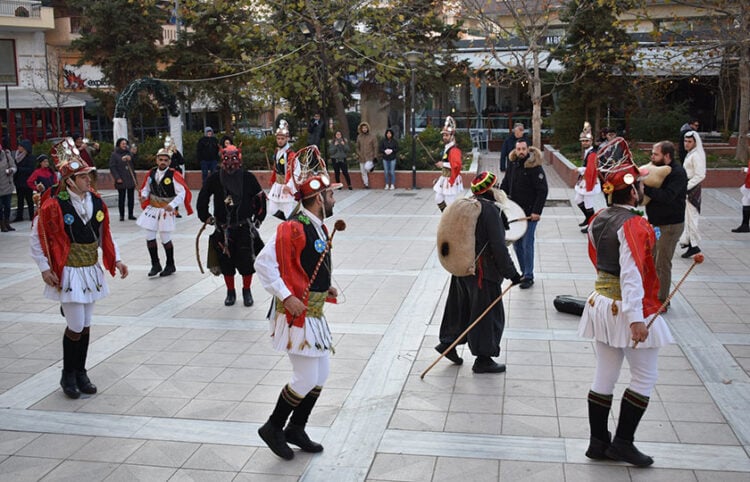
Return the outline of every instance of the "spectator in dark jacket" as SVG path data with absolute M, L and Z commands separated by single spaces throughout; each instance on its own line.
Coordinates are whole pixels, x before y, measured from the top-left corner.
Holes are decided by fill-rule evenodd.
M 320 150 L 322 145 L 321 141 L 325 136 L 325 127 L 319 113 L 315 113 L 308 126 L 308 145 L 316 145 Z
M 14 222 L 18 222 L 23 220 L 23 216 L 24 204 L 26 204 L 28 211 L 30 220 L 33 219 L 34 210 L 33 197 L 33 190 L 28 187 L 27 183 L 28 179 L 36 168 L 36 159 L 32 152 L 32 144 L 30 140 L 25 139 L 20 142 L 14 155 L 17 170 L 13 179 L 16 188 L 17 198 L 17 210 Z
M 500 168 L 501 172 L 506 172 L 509 156 L 514 151 L 516 144 L 516 142 L 522 139 L 529 145 L 530 143 L 524 133 L 524 125 L 520 123 L 516 123 L 514 126 L 512 131 L 508 138 L 506 138 L 502 146 L 501 151 Z
M 219 143 L 214 134 L 212 127 L 205 127 L 204 132 L 204 136 L 198 141 L 196 151 L 198 159 L 200 163 L 202 174 L 202 181 L 204 184 L 208 176 L 216 171 L 219 158 Z
M 393 129 L 388 128 L 385 133 L 385 137 L 380 141 L 379 152 L 383 160 L 385 179 L 385 190 L 391 190 L 395 189 L 395 171 L 398 149 L 398 143 L 394 136 Z
M 115 186 L 118 192 L 118 205 L 120 217 L 120 221 L 124 221 L 125 199 L 127 195 L 128 207 L 128 219 L 133 220 L 137 219 L 134 215 L 134 191 L 137 184 L 135 174 L 134 155 L 128 142 L 127 139 L 121 138 L 117 140 L 115 149 L 112 153 L 110 159 L 110 172 L 115 182 Z
M 535 231 L 548 195 L 548 187 L 545 173 L 542 166 L 543 159 L 541 151 L 533 146 L 529 147 L 525 140 L 518 140 L 515 149 L 510 155 L 506 174 L 501 184 L 501 189 L 507 194 L 510 199 L 521 207 L 529 218 L 525 235 L 513 243 L 515 249 L 524 280 L 521 284 L 521 289 L 529 289 L 534 283 L 534 249 Z

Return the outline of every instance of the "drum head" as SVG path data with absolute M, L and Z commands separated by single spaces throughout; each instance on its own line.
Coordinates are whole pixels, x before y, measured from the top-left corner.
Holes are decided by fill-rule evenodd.
M 506 232 L 506 241 L 511 242 L 517 241 L 519 239 L 525 234 L 527 227 L 527 222 L 524 210 L 516 203 L 509 199 L 508 198 L 503 207 L 503 211 L 508 219 L 510 228 Z

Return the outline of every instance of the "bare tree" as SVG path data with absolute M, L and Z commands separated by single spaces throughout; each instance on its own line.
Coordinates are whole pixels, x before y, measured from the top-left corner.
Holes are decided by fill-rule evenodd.
M 70 97 L 71 92 L 65 88 L 64 67 L 64 61 L 56 50 L 49 50 L 46 60 L 46 65 L 30 66 L 26 68 L 28 76 L 30 80 L 30 88 L 46 106 L 54 112 L 55 116 L 55 129 L 54 134 L 59 137 L 64 134 L 61 129 L 62 121 L 62 111 Z
M 532 104 L 532 141 L 535 147 L 541 147 L 542 109 L 542 100 L 552 92 L 543 93 L 543 73 L 551 61 L 550 50 L 547 40 L 551 26 L 556 23 L 561 2 L 552 0 L 502 0 L 498 1 L 476 0 L 464 0 L 463 17 L 468 23 L 472 23 L 485 34 L 486 44 L 493 58 L 501 68 L 494 71 L 498 81 L 519 83 L 526 88 Z

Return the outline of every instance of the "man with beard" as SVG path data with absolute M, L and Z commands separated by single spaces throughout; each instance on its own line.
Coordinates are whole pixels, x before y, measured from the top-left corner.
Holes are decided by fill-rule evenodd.
M 496 202 L 496 197 L 506 198 L 503 192 L 495 189 L 496 177 L 492 172 L 482 172 L 471 182 L 471 190 L 481 207 L 475 230 L 476 275 L 467 276 L 451 276 L 448 296 L 440 328 L 440 343 L 434 348 L 442 354 L 469 325 L 483 313 L 502 293 L 501 284 L 504 278 L 510 279 L 513 284 L 519 284 L 522 280 L 511 259 L 505 243 L 505 232 L 508 221 Z M 505 373 L 506 365 L 497 363 L 491 358 L 499 356 L 501 339 L 504 329 L 504 307 L 501 299 L 482 319 L 461 343 L 468 342 L 471 352 L 476 358 L 472 371 L 476 373 Z M 464 361 L 458 356 L 455 347 L 445 356 L 459 366 Z
M 660 283 L 658 296 L 659 302 L 664 302 L 668 296 L 671 286 L 672 259 L 684 226 L 688 181 L 686 171 L 679 163 L 674 161 L 675 151 L 674 143 L 667 141 L 657 142 L 652 148 L 651 159 L 654 165 L 658 166 L 667 165 L 671 167 L 671 171 L 663 181 L 660 188 L 644 186 L 644 193 L 652 199 L 646 206 L 646 213 L 649 221 L 658 231 L 654 254 L 657 275 Z
M 575 195 L 574 202 L 584 214 L 585 218 L 583 222 L 579 224 L 582 233 L 588 232 L 588 224 L 595 211 L 594 210 L 596 198 L 601 195 L 601 186 L 597 175 L 598 169 L 598 159 L 593 144 L 593 138 L 591 133 L 584 128 L 584 132 L 582 132 L 579 139 L 584 150 L 582 166 L 579 170 L 579 178 L 575 186 Z
M 174 249 L 170 234 L 175 230 L 175 221 L 176 209 L 180 204 L 184 204 L 188 215 L 192 213 L 192 209 L 190 205 L 191 193 L 180 173 L 170 167 L 170 153 L 165 147 L 157 151 L 156 160 L 157 167 L 151 169 L 140 188 L 139 195 L 143 211 L 139 217 L 136 223 L 146 231 L 147 246 L 151 261 L 151 269 L 148 274 L 149 278 L 157 275 L 164 277 L 173 274 L 176 270 L 174 263 Z M 166 265 L 163 270 L 159 259 L 156 238 L 159 233 L 166 255 Z
M 289 141 L 288 121 L 281 119 L 276 134 L 277 147 L 274 157 L 274 166 L 271 178 L 271 185 L 268 196 L 269 202 L 269 211 L 276 217 L 285 221 L 296 205 L 294 195 L 296 191 L 295 180 L 299 173 L 299 167 L 295 161 L 295 152 L 291 150 Z
M 276 455 L 289 461 L 295 456 L 288 443 L 298 446 L 305 452 L 317 453 L 323 451 L 323 446 L 310 440 L 304 429 L 329 373 L 329 354 L 334 351 L 331 334 L 322 308 L 326 301 L 335 302 L 338 292 L 332 285 L 332 264 L 328 231 L 323 221 L 333 213 L 334 202 L 333 189 L 341 188 L 341 184 L 331 184 L 326 174 L 311 176 L 299 186 L 300 206 L 291 219 L 279 225 L 275 234 L 258 256 L 256 263 L 259 278 L 265 289 L 275 297 L 275 310 L 271 324 L 271 339 L 273 350 L 287 352 L 293 371 L 291 381 L 283 387 L 270 418 L 258 431 L 261 438 Z M 284 428 L 290 415 L 289 424 Z
M 578 331 L 580 336 L 594 339 L 596 360 L 594 379 L 587 397 L 590 432 L 590 443 L 585 456 L 597 460 L 621 460 L 640 467 L 650 466 L 654 460 L 641 452 L 633 444 L 635 432 L 646 409 L 658 375 L 657 364 L 659 348 L 673 342 L 670 331 L 662 317 L 657 316 L 649 330 L 645 321 L 658 311 L 661 304 L 658 298 L 659 284 L 654 263 L 655 231 L 634 207 L 638 205 L 642 197 L 638 180 L 640 173 L 628 156 L 605 175 L 603 189 L 610 197 L 610 206 L 596 214 L 590 223 L 588 235 L 590 258 L 597 271 L 595 289 L 585 304 Z M 608 424 L 615 386 L 625 358 L 631 371 L 629 385 L 624 392 L 614 439 L 610 442 Z M 635 342 L 641 343 L 636 349 L 630 346 Z
M 254 303 L 250 288 L 254 271 L 255 256 L 264 246 L 257 229 L 266 216 L 266 196 L 252 172 L 242 170 L 241 152 L 235 146 L 231 145 L 222 151 L 222 161 L 219 171 L 210 175 L 199 192 L 196 206 L 199 219 L 205 223 L 214 225 L 216 229 L 209 239 L 209 253 L 208 268 L 216 275 L 223 274 L 227 292 L 224 302 L 225 306 L 235 305 L 236 297 L 234 276 L 237 271 L 242 277 L 242 292 L 244 305 L 249 307 Z M 213 214 L 209 213 L 209 201 L 213 196 Z
M 534 253 L 535 231 L 547 198 L 548 188 L 546 177 L 542 165 L 542 155 L 540 150 L 528 144 L 524 139 L 517 141 L 515 149 L 510 155 L 506 174 L 501 183 L 501 189 L 506 192 L 509 198 L 520 206 L 529 218 L 525 234 L 513 244 L 524 279 L 520 286 L 521 289 L 527 289 L 532 287 L 534 283 Z

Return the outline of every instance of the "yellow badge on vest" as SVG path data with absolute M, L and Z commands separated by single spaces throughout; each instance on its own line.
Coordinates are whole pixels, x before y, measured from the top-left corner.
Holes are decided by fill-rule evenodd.
M 96 219 L 98 222 L 102 222 L 104 219 L 104 214 L 102 210 L 98 210 L 96 214 Z

